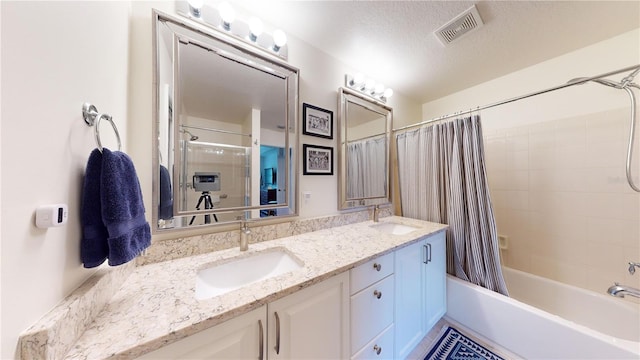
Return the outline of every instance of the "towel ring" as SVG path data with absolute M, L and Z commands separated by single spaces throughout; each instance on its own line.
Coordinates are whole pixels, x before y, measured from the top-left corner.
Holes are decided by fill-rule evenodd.
M 121 141 L 119 133 L 114 121 L 111 116 L 105 113 L 98 113 L 97 108 L 93 105 L 89 103 L 85 103 L 83 106 L 83 118 L 86 124 L 94 127 L 94 134 L 97 146 L 100 152 L 102 152 L 103 148 L 100 137 L 100 133 L 99 126 L 102 119 L 109 121 L 115 133 L 118 145 L 118 151 L 122 150 L 121 149 Z

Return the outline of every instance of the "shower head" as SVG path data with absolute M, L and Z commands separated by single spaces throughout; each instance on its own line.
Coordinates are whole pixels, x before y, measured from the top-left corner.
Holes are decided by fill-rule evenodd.
M 195 141 L 199 139 L 199 137 L 186 130 L 183 129 L 182 132 L 186 134 L 190 135 L 190 137 L 189 141 Z

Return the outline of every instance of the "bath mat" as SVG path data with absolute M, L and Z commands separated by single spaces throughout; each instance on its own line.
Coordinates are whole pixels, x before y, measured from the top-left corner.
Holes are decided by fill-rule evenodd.
M 495 354 L 473 340 L 467 337 L 454 328 L 446 326 L 440 333 L 437 341 L 432 346 L 424 360 L 504 360 L 503 358 Z

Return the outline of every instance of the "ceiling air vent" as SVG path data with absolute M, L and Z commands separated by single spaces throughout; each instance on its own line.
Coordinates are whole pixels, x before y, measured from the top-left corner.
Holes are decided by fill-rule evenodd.
M 464 35 L 470 33 L 483 25 L 482 19 L 481 19 L 476 7 L 474 5 L 435 31 L 434 34 L 442 44 L 446 46 L 450 44 Z

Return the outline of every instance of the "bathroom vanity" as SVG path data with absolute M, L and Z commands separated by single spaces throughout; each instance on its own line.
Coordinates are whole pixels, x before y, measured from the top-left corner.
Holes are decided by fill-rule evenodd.
M 253 244 L 243 253 L 236 248 L 137 267 L 65 355 L 67 359 L 148 358 L 182 358 L 186 356 L 200 358 L 237 356 L 270 359 L 315 357 L 338 358 L 396 358 L 406 356 L 445 312 L 444 225 L 399 217 L 385 217 L 377 223 L 366 221 Z M 230 288 L 210 298 L 196 298 L 196 281 L 200 271 L 225 265 L 236 266 L 242 260 L 258 260 L 267 253 L 287 254 L 299 268 L 253 282 L 237 288 Z

